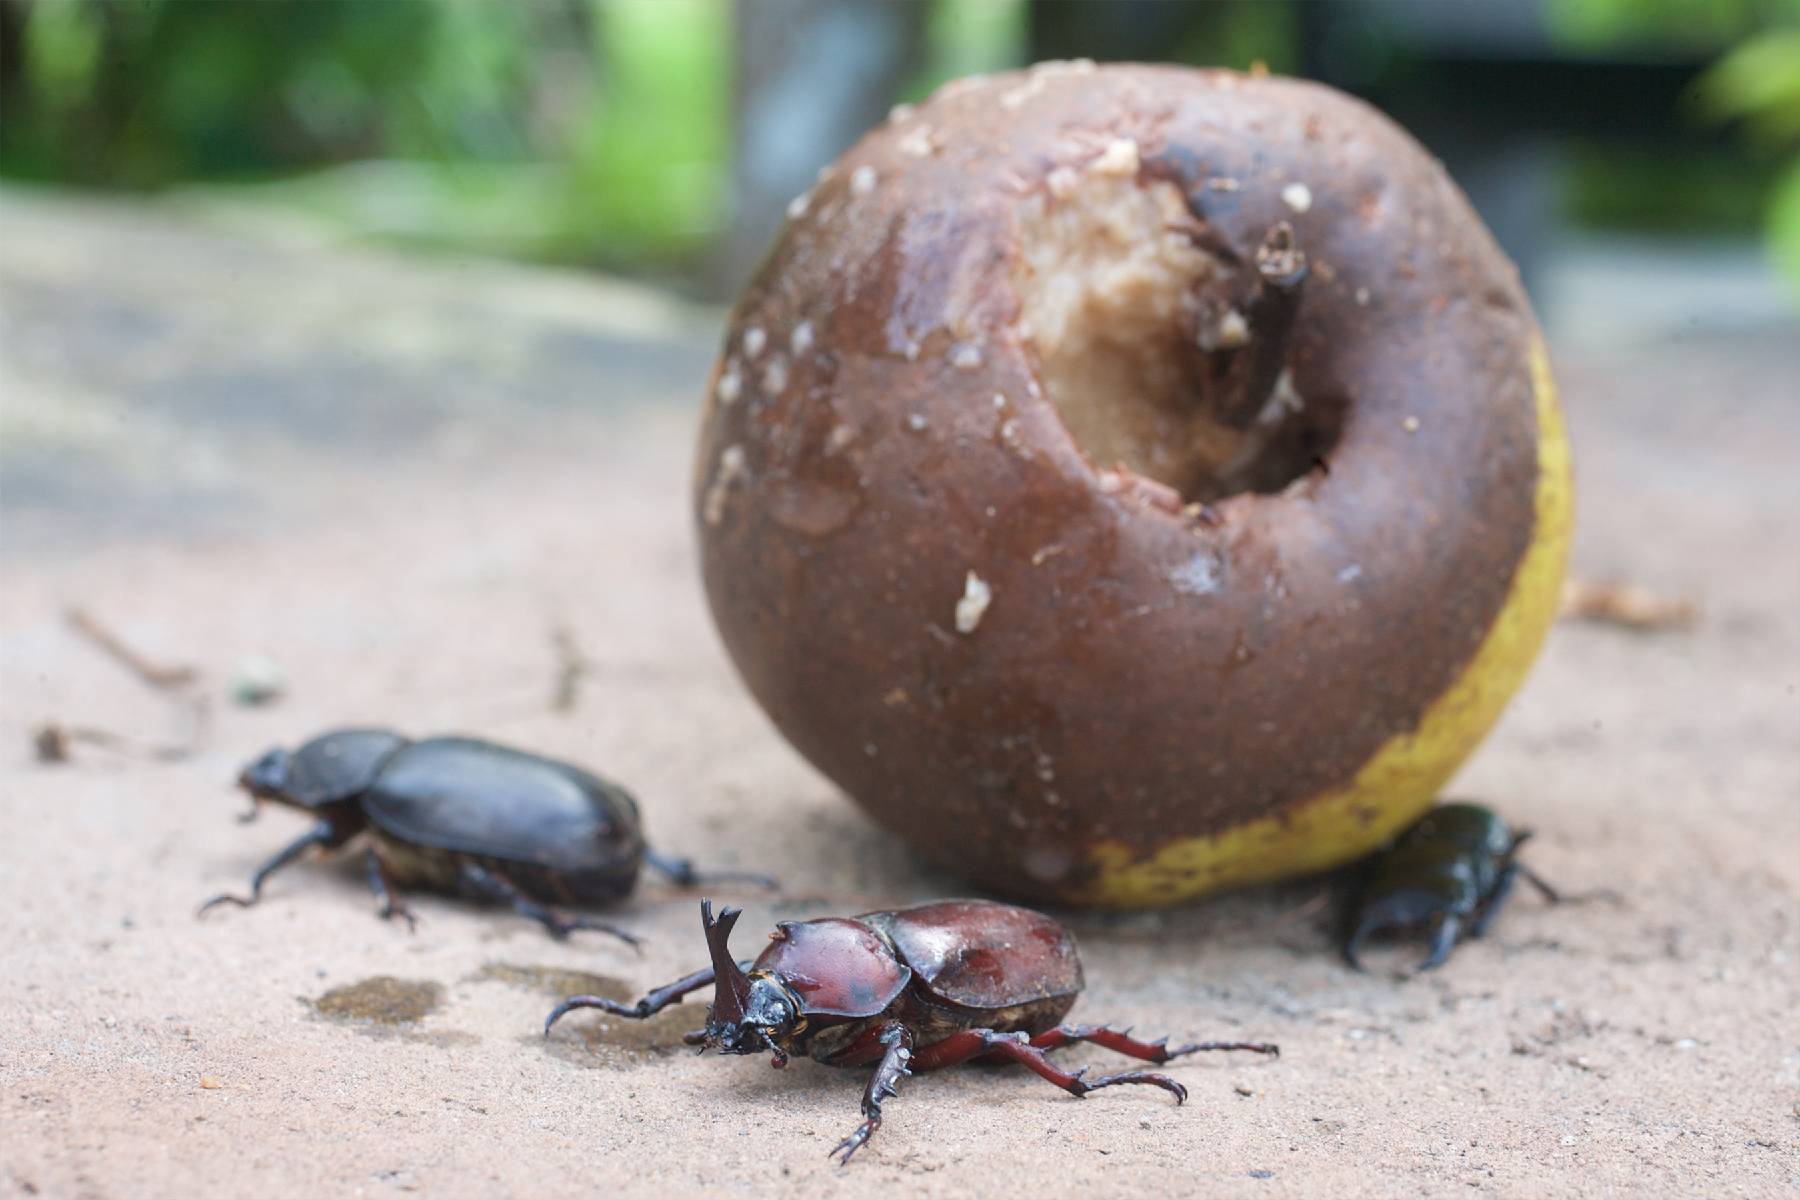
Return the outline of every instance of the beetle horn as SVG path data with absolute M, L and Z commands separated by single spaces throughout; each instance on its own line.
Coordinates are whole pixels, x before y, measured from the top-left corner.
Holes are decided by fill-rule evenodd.
M 723 1024 L 737 1024 L 742 1022 L 750 999 L 750 980 L 730 954 L 728 946 L 729 935 L 741 913 L 740 909 L 733 907 L 723 908 L 715 921 L 710 900 L 701 900 L 701 909 L 704 928 L 715 976 L 715 997 L 712 1009 L 712 1022 Z

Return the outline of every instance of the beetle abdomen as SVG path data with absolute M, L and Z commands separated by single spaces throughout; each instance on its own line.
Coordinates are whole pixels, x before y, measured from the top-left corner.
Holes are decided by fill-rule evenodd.
M 418 846 L 491 858 L 520 867 L 534 865 L 561 872 L 608 872 L 625 875 L 624 888 L 629 888 L 643 850 L 636 806 L 625 790 L 565 763 L 473 739 L 432 738 L 409 745 L 388 759 L 363 800 L 370 821 L 393 839 Z
M 1062 997 L 1073 998 L 1083 987 L 1083 975 L 1074 938 L 1059 922 L 1027 908 L 985 901 L 963 900 L 941 902 L 860 918 L 888 935 L 901 959 L 929 993 L 951 1003 L 972 1009 L 1004 1009 Z

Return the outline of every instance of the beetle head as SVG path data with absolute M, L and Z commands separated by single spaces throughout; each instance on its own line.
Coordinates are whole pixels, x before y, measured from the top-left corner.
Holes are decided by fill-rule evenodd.
M 774 1054 L 773 1066 L 785 1066 L 789 1054 L 782 1046 L 803 1024 L 798 1001 L 778 979 L 767 974 L 748 975 L 730 954 L 727 939 L 742 911 L 728 906 L 714 919 L 709 900 L 703 900 L 700 906 L 715 978 L 715 993 L 702 1044 L 725 1054 L 748 1055 L 767 1049 Z
M 294 802 L 288 792 L 293 760 L 289 752 L 275 747 L 242 769 L 238 780 L 239 786 L 251 796 L 252 806 L 242 819 L 253 819 L 263 801 Z

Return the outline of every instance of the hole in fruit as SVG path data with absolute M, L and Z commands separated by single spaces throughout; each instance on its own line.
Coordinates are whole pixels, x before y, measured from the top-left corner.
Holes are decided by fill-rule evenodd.
M 1304 252 L 1284 225 L 1271 230 L 1262 247 L 1205 248 L 1217 234 L 1194 216 L 1174 183 L 1088 171 L 1049 194 L 1040 192 L 1022 205 L 1012 280 L 1021 303 L 1020 319 L 1037 360 L 1039 382 L 1087 458 L 1098 468 L 1123 467 L 1176 489 L 1188 501 L 1206 502 L 1243 491 L 1276 492 L 1318 468 L 1338 438 L 1345 412 L 1341 397 L 1298 395 L 1284 366 L 1306 275 Z

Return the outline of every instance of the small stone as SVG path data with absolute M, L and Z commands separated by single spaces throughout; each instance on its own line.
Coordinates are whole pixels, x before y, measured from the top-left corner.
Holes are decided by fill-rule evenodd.
M 284 694 L 286 685 L 285 673 L 279 663 L 269 656 L 257 654 L 247 656 L 239 660 L 232 672 L 230 691 L 235 703 L 248 707 L 261 706 L 277 700 Z
M 207 1074 L 200 1077 L 199 1086 L 206 1090 L 218 1090 L 225 1087 L 225 1082 L 221 1076 Z

